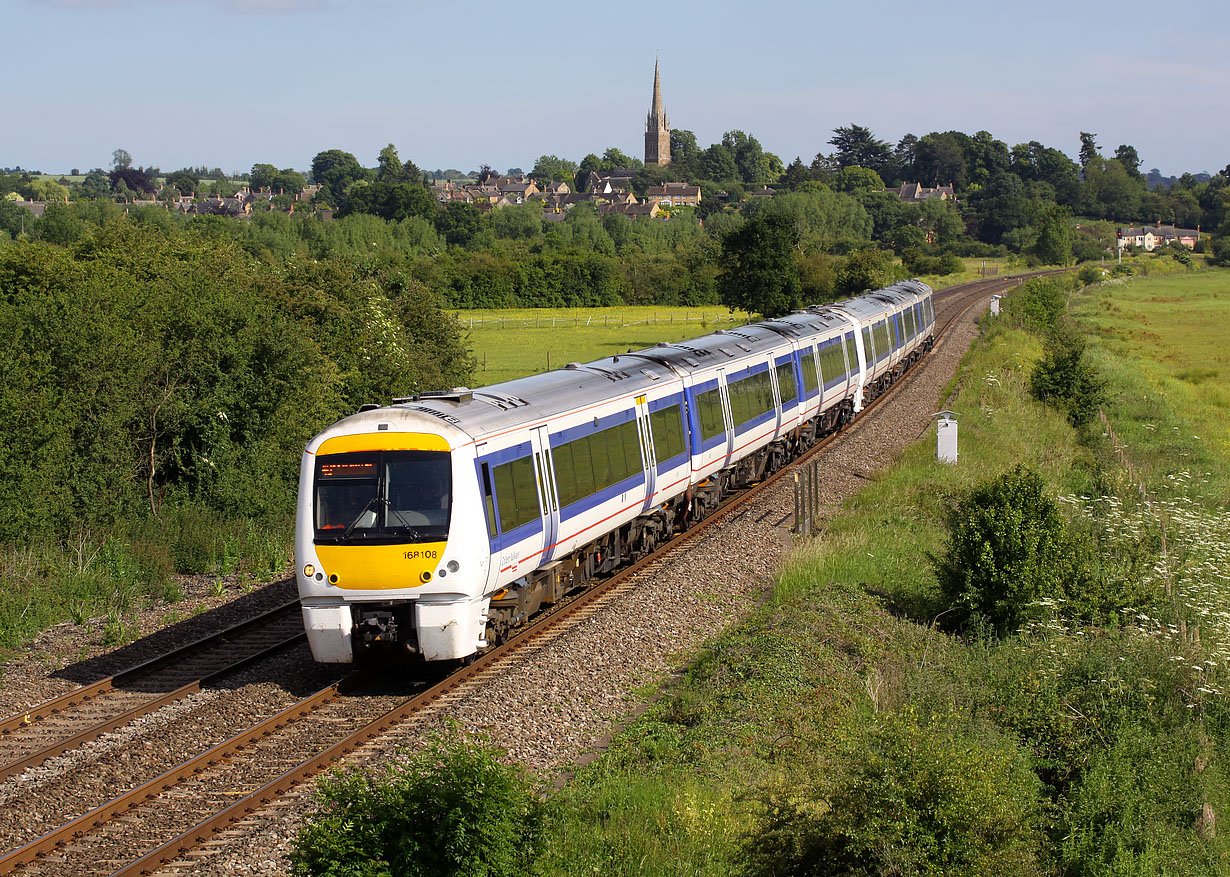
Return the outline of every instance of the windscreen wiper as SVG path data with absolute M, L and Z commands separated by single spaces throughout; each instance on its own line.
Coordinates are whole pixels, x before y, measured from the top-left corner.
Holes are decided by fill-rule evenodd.
M 372 505 L 380 500 L 380 496 L 373 496 L 364 506 L 353 520 L 344 530 L 341 536 L 341 540 L 344 541 L 349 538 L 350 534 L 366 513 L 370 510 Z

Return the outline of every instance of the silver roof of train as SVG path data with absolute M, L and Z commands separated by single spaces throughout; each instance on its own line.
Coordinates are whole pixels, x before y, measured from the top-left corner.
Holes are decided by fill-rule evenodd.
M 536 421 L 621 396 L 640 394 L 677 375 L 709 369 L 775 348 L 787 339 L 801 341 L 850 328 L 847 318 L 833 308 L 860 316 L 872 316 L 893 301 L 908 302 L 916 292 L 913 288 L 894 289 L 914 282 L 909 281 L 864 297 L 732 329 L 724 329 L 696 339 L 651 347 L 584 363 L 569 363 L 567 367 L 475 389 L 461 388 L 441 393 L 423 393 L 413 398 L 397 399 L 392 407 L 423 414 L 453 426 L 478 441 L 516 425 Z M 873 302 L 871 296 L 896 292 L 889 298 Z

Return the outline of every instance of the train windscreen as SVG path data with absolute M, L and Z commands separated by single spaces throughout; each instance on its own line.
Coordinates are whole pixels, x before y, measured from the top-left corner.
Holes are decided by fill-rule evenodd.
M 316 543 L 362 542 L 369 543 L 438 542 L 447 538 L 451 504 L 451 469 L 449 453 L 434 451 L 378 451 L 321 455 L 316 462 L 314 507 Z

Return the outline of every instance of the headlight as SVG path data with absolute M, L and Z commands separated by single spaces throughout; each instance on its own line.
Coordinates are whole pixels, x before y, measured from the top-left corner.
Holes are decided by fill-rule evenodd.
M 313 564 L 309 564 L 304 565 L 303 572 L 303 576 L 310 578 L 315 574 L 316 570 Z

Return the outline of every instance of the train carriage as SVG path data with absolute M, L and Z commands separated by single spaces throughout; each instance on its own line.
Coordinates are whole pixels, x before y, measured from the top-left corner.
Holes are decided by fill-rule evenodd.
M 434 660 L 464 658 L 506 635 L 541 607 L 626 559 L 647 552 L 689 520 L 699 519 L 715 507 L 728 489 L 760 480 L 826 431 L 839 427 L 929 344 L 933 321 L 929 287 L 913 280 L 836 305 L 565 368 L 481 389 L 422 394 L 386 407 L 371 406 L 329 427 L 310 442 L 303 456 L 296 531 L 297 580 L 311 649 L 319 662 L 345 662 L 384 646 Z

